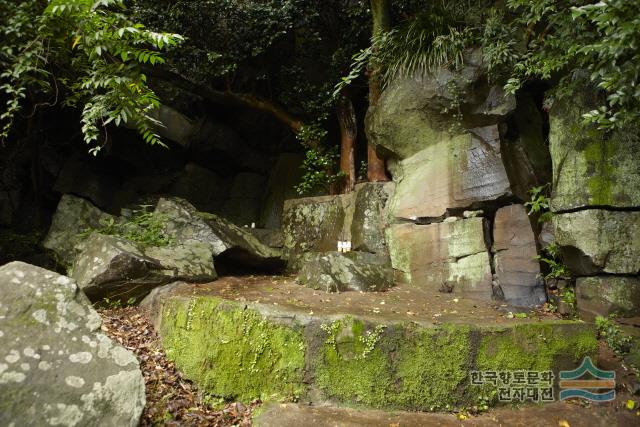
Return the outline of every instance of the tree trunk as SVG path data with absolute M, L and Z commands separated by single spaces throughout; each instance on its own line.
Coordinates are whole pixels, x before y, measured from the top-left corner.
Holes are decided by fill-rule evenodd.
M 345 177 L 343 183 L 343 192 L 346 193 L 354 189 L 356 181 L 355 154 L 355 144 L 357 136 L 357 128 L 355 111 L 351 100 L 345 96 L 340 96 L 337 102 L 336 111 L 340 127 L 341 144 L 340 161 L 340 171 L 344 173 Z
M 389 0 L 371 0 L 371 6 L 373 26 L 372 34 L 375 36 L 391 29 L 391 14 Z M 389 179 L 386 173 L 385 165 L 385 161 L 379 157 L 371 143 L 368 143 L 368 161 L 367 176 L 369 181 L 374 182 L 388 181 Z M 379 67 L 371 63 L 369 69 L 369 105 L 374 106 L 378 103 L 382 89 L 382 85 Z

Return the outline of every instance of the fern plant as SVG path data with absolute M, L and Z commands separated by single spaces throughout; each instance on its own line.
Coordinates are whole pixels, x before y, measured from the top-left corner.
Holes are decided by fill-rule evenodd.
M 443 66 L 458 68 L 464 63 L 463 52 L 478 40 L 476 28 L 465 21 L 471 8 L 475 8 L 477 2 L 472 1 L 462 2 L 442 2 L 430 3 L 423 11 L 402 22 L 392 30 L 374 35 L 371 41 L 371 46 L 358 52 L 353 56 L 349 74 L 341 79 L 335 86 L 334 97 L 341 93 L 343 89 L 357 79 L 368 66 L 381 70 L 383 88 L 395 78 L 413 75 L 417 73 L 424 75 L 428 74 Z

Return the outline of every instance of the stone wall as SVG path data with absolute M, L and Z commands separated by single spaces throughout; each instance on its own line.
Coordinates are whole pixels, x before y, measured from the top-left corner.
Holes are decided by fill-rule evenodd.
M 613 313 L 630 316 L 640 315 L 640 197 L 640 139 L 636 133 L 622 130 L 606 133 L 582 124 L 582 115 L 599 105 L 595 89 L 584 86 L 575 96 L 556 102 L 550 112 L 550 150 L 553 163 L 553 192 L 551 206 L 554 213 L 553 222 L 555 241 L 562 249 L 565 263 L 578 278 L 576 282 L 577 307 L 581 316 L 589 320 L 598 315 L 606 315 Z
M 442 68 L 429 77 L 404 77 L 390 83 L 377 105 L 368 111 L 366 133 L 380 155 L 386 158 L 396 188 L 388 203 L 386 236 L 396 280 L 427 288 L 483 300 L 498 299 L 515 305 L 530 306 L 543 303 L 546 298 L 537 255 L 536 223 L 531 221 L 523 205 L 529 196 L 526 191 L 533 185 L 544 183 L 550 174 L 550 160 L 544 138 L 543 117 L 530 96 L 506 96 L 500 85 L 491 85 L 476 51 L 467 52 L 466 65 L 456 72 Z M 524 114 L 526 119 L 516 119 Z

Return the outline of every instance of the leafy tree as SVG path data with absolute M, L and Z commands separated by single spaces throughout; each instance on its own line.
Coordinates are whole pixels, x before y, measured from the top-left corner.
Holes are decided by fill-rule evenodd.
M 131 21 L 124 13 L 124 0 L 95 0 L 13 1 L 1 0 L 0 7 L 2 36 L 5 41 L 0 51 L 0 64 L 5 71 L 0 75 L 0 90 L 6 99 L 6 109 L 0 116 L 1 126 L 0 137 L 3 141 L 8 138 L 21 112 L 32 118 L 43 107 L 58 104 L 80 107 L 84 140 L 92 146 L 89 151 L 96 155 L 103 144 L 98 138 L 111 122 L 117 125 L 126 124 L 136 128 L 147 143 L 161 144 L 160 139 L 152 129 L 159 124 L 149 113 L 160 104 L 158 98 L 148 85 L 145 74 L 140 70 L 143 64 L 159 64 L 165 62 L 160 52 L 174 46 L 182 39 L 180 35 L 151 31 Z
M 585 69 L 589 74 L 590 81 L 606 93 L 606 101 L 597 109 L 585 115 L 586 121 L 596 123 L 602 130 L 636 124 L 640 116 L 640 70 L 638 66 L 640 59 L 640 3 L 636 1 L 618 0 L 608 0 L 596 2 L 587 0 L 508 0 L 507 5 L 516 17 L 509 26 L 524 28 L 524 48 L 520 48 L 515 43 L 508 48 L 512 75 L 506 87 L 513 93 L 527 81 L 533 79 L 549 79 L 559 77 L 557 96 L 571 94 L 577 77 Z

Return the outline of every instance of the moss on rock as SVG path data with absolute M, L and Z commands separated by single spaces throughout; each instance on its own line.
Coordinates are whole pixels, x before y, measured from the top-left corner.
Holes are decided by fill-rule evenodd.
M 305 356 L 305 345 L 299 328 L 289 328 L 266 321 L 258 312 L 224 302 L 216 298 L 194 298 L 190 299 L 170 299 L 164 307 L 161 328 L 167 355 L 190 378 L 207 392 L 217 396 L 246 400 L 257 398 L 266 399 L 294 399 L 304 391 L 302 380 Z
M 217 396 L 247 400 L 255 398 L 266 400 L 295 399 L 306 395 L 307 391 L 320 392 L 313 399 L 324 398 L 352 405 L 380 408 L 430 411 L 465 408 L 488 396 L 488 389 L 470 385 L 470 370 L 534 370 L 543 371 L 575 368 L 585 356 L 594 356 L 597 344 L 594 326 L 582 323 L 561 321 L 512 324 L 502 327 L 449 323 L 434 326 L 407 322 L 374 322 L 345 315 L 330 318 L 300 316 L 271 305 L 252 303 L 248 309 L 245 304 L 210 296 L 192 298 L 177 296 L 165 300 L 160 329 L 168 355 L 184 373 L 206 391 Z
M 594 330 L 577 323 L 560 325 L 556 323 L 544 324 L 522 324 L 485 334 L 480 342 L 476 366 L 480 370 L 526 370 L 547 371 L 559 367 L 572 367 L 579 363 L 586 356 L 594 357 L 597 350 L 597 338 Z

